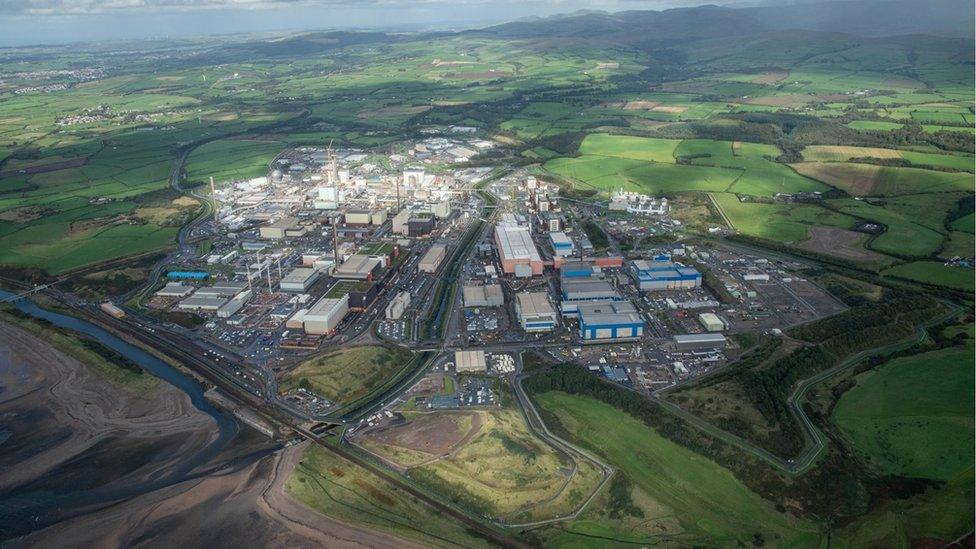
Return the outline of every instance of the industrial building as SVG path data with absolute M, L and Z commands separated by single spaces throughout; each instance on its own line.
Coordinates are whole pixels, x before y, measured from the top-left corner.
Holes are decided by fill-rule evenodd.
M 443 261 L 446 255 L 446 245 L 442 244 L 433 244 L 420 260 L 418 264 L 418 272 L 435 273 L 440 265 Z
M 161 289 L 157 291 L 155 295 L 162 297 L 184 297 L 194 290 L 194 286 L 187 286 L 179 282 L 169 282 Z
M 559 269 L 561 278 L 587 278 L 602 275 L 602 270 L 594 266 L 592 262 L 586 261 L 566 261 L 560 265 Z
M 521 326 L 526 332 L 551 331 L 557 326 L 557 314 L 550 302 L 546 292 L 526 292 L 517 294 L 517 316 Z
M 284 217 L 259 228 L 259 236 L 263 239 L 282 239 L 288 237 L 300 237 L 305 235 L 306 230 L 295 217 Z
M 685 289 L 695 288 L 701 286 L 702 276 L 696 269 L 676 264 L 667 255 L 660 255 L 651 260 L 635 260 L 630 263 L 630 270 L 632 275 L 637 283 L 640 290 L 645 291 Z
M 504 296 L 500 284 L 494 284 L 476 285 L 470 284 L 463 287 L 463 301 L 464 307 L 491 307 L 504 305 Z
M 694 351 L 712 349 L 721 349 L 725 347 L 727 343 L 725 336 L 718 333 L 707 333 L 703 334 L 674 335 L 674 341 L 676 350 L 683 351 Z
M 217 310 L 217 316 L 221 318 L 228 318 L 238 313 L 251 297 L 251 290 L 243 290 L 242 292 L 236 295 L 228 301 Z
M 351 311 L 363 311 L 370 307 L 376 300 L 378 296 L 378 284 L 364 281 L 358 283 L 348 291 L 348 306 Z
M 399 320 L 409 305 L 411 300 L 411 294 L 406 291 L 400 291 L 389 303 L 385 311 L 385 318 L 388 320 Z
M 455 365 L 457 373 L 470 372 L 487 372 L 487 367 L 484 350 L 471 350 L 467 351 L 455 351 Z
M 348 257 L 341 265 L 337 267 L 333 273 L 334 277 L 340 279 L 363 280 L 372 280 L 382 264 L 379 258 L 363 255 L 355 254 Z
M 554 231 L 549 234 L 550 241 L 555 255 L 559 257 L 570 257 L 574 255 L 575 251 L 575 246 L 572 240 L 568 238 L 564 232 L 558 231 Z
M 600 302 L 582 303 L 578 304 L 578 312 L 580 335 L 585 342 L 590 342 L 631 339 L 642 337 L 645 324 L 634 305 L 628 301 L 602 301 Z
M 178 309 L 189 311 L 207 311 L 212 312 L 216 311 L 226 303 L 228 302 L 228 299 L 220 296 L 201 296 L 193 295 L 180 301 L 178 305 Z
M 392 218 L 392 224 L 391 229 L 394 234 L 407 235 L 409 230 L 408 223 L 412 213 L 409 209 L 403 209 Z
M 345 224 L 350 225 L 365 226 L 371 224 L 372 216 L 370 210 L 349 210 L 345 212 L 344 220 Z
M 291 271 L 284 277 L 280 280 L 280 290 L 284 292 L 306 293 L 311 286 L 321 277 L 321 271 L 317 269 L 307 268 L 296 268 Z
M 528 228 L 521 226 L 505 224 L 499 224 L 495 229 L 495 240 L 504 274 L 516 274 L 516 267 L 522 264 L 523 270 L 527 269 L 529 276 L 539 275 L 543 273 L 544 264 L 532 239 Z
M 433 231 L 435 223 L 433 214 L 425 212 L 419 212 L 411 215 L 407 222 L 407 236 L 417 237 L 426 235 Z
M 338 326 L 349 311 L 349 300 L 348 295 L 337 298 L 333 298 L 323 297 L 307 310 L 303 316 L 303 323 L 305 332 L 309 334 L 318 335 L 326 335 L 332 333 Z
M 721 332 L 725 330 L 726 326 L 723 320 L 713 313 L 701 313 L 698 317 L 699 321 L 707 332 Z
M 565 278 L 561 280 L 562 301 L 582 301 L 605 300 L 620 300 L 619 294 L 607 280 L 602 279 Z

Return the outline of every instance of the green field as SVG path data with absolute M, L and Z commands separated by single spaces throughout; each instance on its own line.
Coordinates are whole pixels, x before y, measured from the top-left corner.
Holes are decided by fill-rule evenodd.
M 748 489 L 727 470 L 713 462 L 660 436 L 653 430 L 620 410 L 594 399 L 557 392 L 549 392 L 534 397 L 547 417 L 555 420 L 581 444 L 604 457 L 642 493 L 636 500 L 641 502 L 645 518 L 640 526 L 617 530 L 614 523 L 601 520 L 599 512 L 590 513 L 561 528 L 554 528 L 545 544 L 552 547 L 601 546 L 608 543 L 645 544 L 664 539 L 679 545 L 705 544 L 719 546 L 734 546 L 741 543 L 751 544 L 756 534 L 761 534 L 768 544 L 785 547 L 819 547 L 823 541 L 819 528 L 814 524 L 777 511 L 772 504 Z
M 305 387 L 326 398 L 335 402 L 348 403 L 363 397 L 384 384 L 407 365 L 412 354 L 401 349 L 393 350 L 377 346 L 347 347 L 338 350 L 326 351 L 323 355 L 306 360 L 282 376 L 280 386 L 281 392 L 287 392 L 301 387 Z
M 275 141 L 268 141 L 227 139 L 207 143 L 195 149 L 188 158 L 185 168 L 187 180 L 190 184 L 209 184 L 209 178 L 213 177 L 217 185 L 227 184 L 233 181 L 244 180 L 267 175 L 270 162 L 283 148 L 283 143 Z
M 974 271 L 970 268 L 944 266 L 941 262 L 929 261 L 917 261 L 892 267 L 882 272 L 883 275 L 906 279 L 972 292 L 976 283 L 974 283 Z
M 298 465 L 285 484 L 287 492 L 301 502 L 324 515 L 351 524 L 390 533 L 426 546 L 447 547 L 489 547 L 486 541 L 468 532 L 465 527 L 453 519 L 442 515 L 364 469 L 340 458 L 318 446 L 312 445 L 305 450 Z
M 852 445 L 871 467 L 884 474 L 949 481 L 972 471 L 974 458 L 973 446 L 974 426 L 972 411 L 974 402 L 974 376 L 973 347 L 941 350 L 893 360 L 856 377 L 857 385 L 842 396 L 835 409 L 833 419 Z
M 747 235 L 785 243 L 798 243 L 808 239 L 810 227 L 818 225 L 848 229 L 856 223 L 856 218 L 813 205 L 803 204 L 744 202 L 731 193 L 716 193 L 712 195 L 722 212 L 728 217 L 735 229 Z

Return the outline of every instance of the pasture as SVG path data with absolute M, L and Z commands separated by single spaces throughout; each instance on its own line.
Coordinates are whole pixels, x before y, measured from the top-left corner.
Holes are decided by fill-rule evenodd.
M 633 499 L 645 516 L 643 521 L 607 521 L 596 508 L 563 527 L 553 529 L 546 540 L 546 546 L 563 547 L 599 547 L 609 543 L 646 544 L 665 538 L 678 545 L 705 543 L 728 546 L 750 543 L 757 533 L 781 546 L 800 547 L 819 547 L 822 541 L 821 532 L 815 524 L 777 511 L 771 503 L 751 491 L 728 471 L 717 464 L 664 438 L 643 423 L 607 404 L 591 398 L 549 391 L 534 397 L 548 421 L 558 422 L 558 432 L 569 432 L 574 441 L 604 457 L 632 484 L 637 494 Z
M 969 292 L 974 292 L 974 271 L 970 268 L 947 266 L 940 262 L 934 261 L 916 261 L 892 267 L 882 271 L 882 275 L 907 279 Z

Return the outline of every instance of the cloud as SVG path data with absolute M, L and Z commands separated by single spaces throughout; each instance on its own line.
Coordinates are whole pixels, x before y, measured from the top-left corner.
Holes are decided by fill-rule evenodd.
M 149 11 L 185 11 L 215 9 L 262 9 L 278 7 L 286 4 L 311 3 L 324 5 L 351 3 L 351 0 L 0 0 L 0 13 L 23 15 L 70 15 Z

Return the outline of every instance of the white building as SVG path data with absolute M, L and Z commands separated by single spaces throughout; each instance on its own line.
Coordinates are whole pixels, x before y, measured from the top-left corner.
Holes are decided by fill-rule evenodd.
M 348 295 L 345 295 L 340 298 L 333 298 L 323 297 L 312 306 L 304 315 L 303 320 L 305 333 L 317 335 L 324 335 L 331 334 L 339 325 L 349 311 L 349 306 Z

